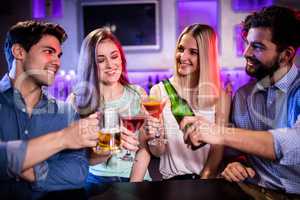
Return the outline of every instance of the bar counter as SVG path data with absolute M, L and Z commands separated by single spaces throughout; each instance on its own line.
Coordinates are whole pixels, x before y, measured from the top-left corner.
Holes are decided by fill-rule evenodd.
M 92 192 L 92 196 L 86 199 L 84 190 L 65 191 L 52 193 L 42 199 L 75 199 L 106 200 L 191 200 L 195 199 L 199 200 L 203 199 L 204 200 L 242 200 L 253 199 L 243 192 L 236 183 L 232 183 L 228 182 L 223 179 L 211 179 L 207 180 L 186 180 L 145 182 L 135 183 L 118 183 L 108 184 L 99 188 L 95 188 Z

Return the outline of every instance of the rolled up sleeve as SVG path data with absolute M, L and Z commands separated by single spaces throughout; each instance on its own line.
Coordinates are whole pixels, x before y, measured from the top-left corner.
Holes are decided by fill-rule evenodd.
M 1 180 L 6 178 L 8 177 L 7 172 L 7 160 L 6 147 L 6 145 L 7 147 L 6 142 L 4 142 L 0 141 L 0 176 Z
M 48 172 L 49 170 L 47 161 L 43 161 L 45 162 L 42 162 L 38 164 L 33 167 L 35 175 L 35 181 L 42 181 L 46 179 L 48 174 Z
M 274 149 L 276 157 L 280 164 L 287 165 L 299 165 L 300 163 L 300 121 L 298 116 L 298 119 L 294 127 L 290 128 L 283 128 L 271 130 L 268 131 L 272 133 L 274 144 Z
M 11 141 L 5 142 L 6 144 L 6 155 L 4 155 L 6 158 L 6 167 L 7 165 L 6 172 L 8 177 L 13 177 L 18 176 L 21 174 L 24 161 L 27 148 L 27 141 L 17 140 L 15 141 Z M 2 147 L 1 146 L 1 151 L 3 151 Z

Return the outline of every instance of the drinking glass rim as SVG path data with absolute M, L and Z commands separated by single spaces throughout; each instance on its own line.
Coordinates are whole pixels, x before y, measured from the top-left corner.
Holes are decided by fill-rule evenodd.
M 113 134 L 120 133 L 121 132 L 121 128 L 119 127 L 115 127 L 111 128 L 103 128 L 98 131 L 101 132 L 103 134 Z
M 135 115 L 126 114 L 128 115 L 124 114 L 124 115 L 121 114 L 120 116 L 121 120 L 127 118 L 141 119 L 145 119 L 145 115 L 141 113 L 139 113 Z

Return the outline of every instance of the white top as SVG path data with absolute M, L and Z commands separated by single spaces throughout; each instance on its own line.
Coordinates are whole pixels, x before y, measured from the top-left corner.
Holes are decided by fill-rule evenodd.
M 160 156 L 160 164 L 159 168 L 164 180 L 165 179 L 168 179 L 178 175 L 190 174 L 194 173 L 196 174 L 200 174 L 207 160 L 210 148 L 210 145 L 208 144 L 194 151 L 187 147 L 183 139 L 183 132 L 179 128 L 179 126 L 176 120 L 171 111 L 171 106 L 170 101 L 167 101 L 163 111 L 163 115 L 164 125 L 167 142 L 167 146 L 166 150 L 164 154 Z M 211 122 L 215 122 L 215 105 L 211 109 L 205 110 L 193 110 L 196 116 L 202 116 Z M 168 97 L 167 93 L 162 82 L 158 84 L 162 97 Z

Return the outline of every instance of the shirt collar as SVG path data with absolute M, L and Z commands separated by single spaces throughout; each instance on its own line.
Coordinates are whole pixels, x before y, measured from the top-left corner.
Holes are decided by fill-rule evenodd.
M 25 102 L 23 102 L 21 94 L 17 89 L 13 88 L 11 81 L 8 74 L 5 74 L 3 78 L 1 79 L 0 84 L 0 92 L 4 94 L 4 95 L 8 100 L 12 98 L 14 98 L 14 101 L 8 101 L 8 102 L 13 104 L 13 102 L 17 103 L 17 102 L 22 104 Z M 55 99 L 50 95 L 47 92 L 43 87 L 42 92 L 42 94 L 40 100 L 36 106 L 36 108 L 41 108 L 47 105 L 49 102 L 54 103 L 55 103 Z
M 1 80 L 0 83 L 0 92 L 4 92 L 12 88 L 11 80 L 10 79 L 8 75 L 9 74 L 5 74 Z
M 295 64 L 293 64 L 293 65 L 286 75 L 278 81 L 275 84 L 276 87 L 282 91 L 286 93 L 289 88 L 296 78 L 298 74 L 298 70 Z
M 278 81 L 274 84 L 274 86 L 283 92 L 286 93 L 290 86 L 294 81 L 297 76 L 298 72 L 298 70 L 295 64 L 293 64 L 289 71 Z M 258 90 L 265 90 L 271 86 L 271 82 L 269 77 L 268 76 L 257 82 L 256 86 Z

